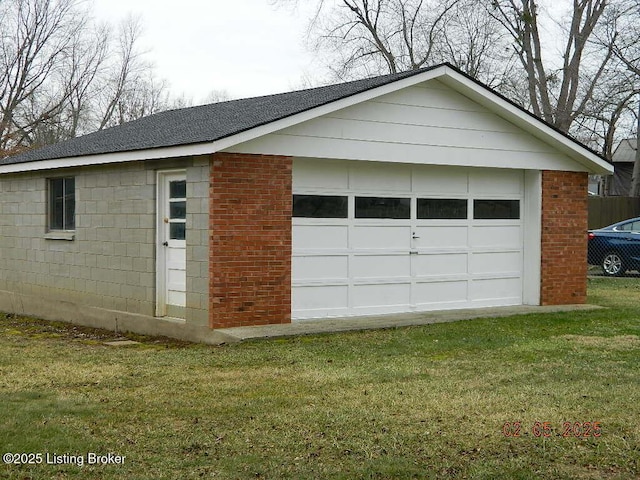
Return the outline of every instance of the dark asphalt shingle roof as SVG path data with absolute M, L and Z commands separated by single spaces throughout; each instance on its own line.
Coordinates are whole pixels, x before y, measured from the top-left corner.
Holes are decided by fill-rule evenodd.
M 286 93 L 229 101 L 162 112 L 117 126 L 30 151 L 0 160 L 0 165 L 91 155 L 139 150 L 211 142 L 266 124 L 408 77 L 436 68 L 436 66 L 428 68 L 377 77 L 345 83 Z

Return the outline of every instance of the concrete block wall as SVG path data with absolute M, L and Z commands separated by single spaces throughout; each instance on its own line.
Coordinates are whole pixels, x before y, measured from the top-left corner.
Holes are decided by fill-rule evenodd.
M 200 160 L 192 158 L 158 162 L 139 162 L 0 176 L 0 290 L 35 296 L 43 300 L 51 299 L 53 308 L 56 301 L 148 316 L 155 315 L 156 169 L 187 167 L 188 191 L 194 196 L 187 201 L 188 243 L 187 275 L 193 291 L 187 298 L 187 321 L 202 324 L 208 322 L 208 257 L 201 250 L 208 246 L 208 225 L 203 218 L 207 215 L 209 170 L 208 158 Z M 47 232 L 47 179 L 55 176 L 74 176 L 76 187 L 76 227 L 72 240 L 51 239 Z M 19 313 L 28 313 L 24 305 L 16 304 L 12 309 Z
M 38 214 L 45 209 L 45 181 L 32 175 L 15 175 L 10 177 L 0 177 L 0 289 L 12 289 L 47 281 L 43 278 L 50 273 L 49 268 L 44 266 L 45 263 L 58 261 L 61 266 L 53 269 L 53 274 L 64 273 L 68 268 L 64 263 L 67 251 L 56 249 L 50 251 L 44 250 L 44 227 L 46 219 Z
M 187 169 L 187 196 L 186 239 L 187 243 L 186 254 L 187 263 L 186 282 L 186 316 L 189 323 L 205 326 L 209 325 L 209 240 L 209 204 L 210 170 L 210 156 L 197 157 L 193 161 L 193 166 Z
M 542 171 L 542 227 L 541 250 L 541 305 L 580 304 L 586 302 L 587 279 L 587 240 L 588 218 L 588 174 L 582 172 Z

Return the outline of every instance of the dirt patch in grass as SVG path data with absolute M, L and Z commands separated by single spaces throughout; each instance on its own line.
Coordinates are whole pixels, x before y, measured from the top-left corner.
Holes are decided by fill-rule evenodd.
M 640 337 L 635 335 L 620 335 L 611 337 L 574 335 L 569 334 L 556 337 L 570 342 L 576 345 L 596 348 L 610 350 L 631 350 L 640 348 Z
M 146 345 L 155 345 L 178 348 L 188 346 L 192 343 L 166 337 L 157 337 L 140 335 L 129 332 L 116 332 L 104 329 L 93 328 L 64 322 L 52 321 L 11 314 L 0 313 L 0 333 L 9 336 L 17 336 L 33 338 L 45 338 L 81 341 L 90 344 L 101 344 L 112 341 L 121 340 L 131 340 Z

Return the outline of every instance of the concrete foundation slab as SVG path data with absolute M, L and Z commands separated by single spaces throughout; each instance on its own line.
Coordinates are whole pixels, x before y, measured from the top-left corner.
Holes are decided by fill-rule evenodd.
M 500 317 L 525 314 L 581 311 L 603 308 L 595 305 L 521 306 L 500 307 L 408 313 L 295 321 L 289 324 L 277 324 L 257 326 L 212 329 L 202 325 L 194 325 L 179 319 L 161 318 L 81 305 L 69 302 L 59 301 L 53 302 L 45 298 L 4 291 L 0 290 L 0 311 L 32 316 L 48 320 L 61 321 L 96 328 L 101 328 L 121 333 L 132 332 L 144 335 L 163 336 L 192 342 L 218 345 L 252 340 L 373 329 L 381 329 L 449 322 L 479 318 Z
M 229 328 L 214 330 L 227 337 L 227 343 L 251 340 L 349 331 L 392 328 L 408 326 L 415 326 L 480 318 L 501 317 L 538 313 L 566 312 L 591 310 L 603 308 L 595 305 L 578 304 L 578 305 L 544 306 L 518 306 L 455 310 L 380 315 L 378 316 L 353 317 L 299 321 L 287 324 Z

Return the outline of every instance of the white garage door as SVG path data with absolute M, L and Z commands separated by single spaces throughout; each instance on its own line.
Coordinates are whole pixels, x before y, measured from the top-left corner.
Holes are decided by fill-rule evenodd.
M 522 304 L 523 290 L 523 171 L 517 170 L 380 164 L 318 160 L 296 160 L 294 164 L 294 189 L 292 307 L 293 317 L 297 319 Z

